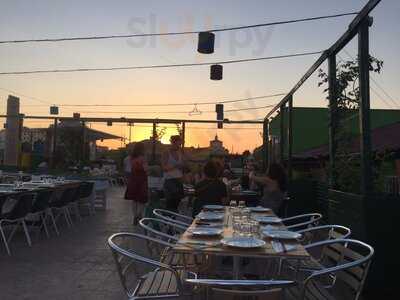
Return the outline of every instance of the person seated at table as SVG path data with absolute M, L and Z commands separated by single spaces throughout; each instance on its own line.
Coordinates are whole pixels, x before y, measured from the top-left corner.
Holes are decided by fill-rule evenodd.
M 203 172 L 204 174 L 204 179 L 199 182 L 195 187 L 195 198 L 193 206 L 193 216 L 197 215 L 201 210 L 204 205 L 222 205 L 226 203 L 227 195 L 226 185 L 222 181 L 218 176 L 220 170 L 218 165 L 214 161 L 210 161 L 205 164 Z
M 267 172 L 266 176 L 256 176 L 253 171 L 249 175 L 250 180 L 263 185 L 263 196 L 260 201 L 260 205 L 264 207 L 270 208 L 276 213 L 278 213 L 284 201 L 285 194 L 287 186 L 287 179 L 286 174 L 284 169 L 281 164 L 276 163 L 272 163 Z

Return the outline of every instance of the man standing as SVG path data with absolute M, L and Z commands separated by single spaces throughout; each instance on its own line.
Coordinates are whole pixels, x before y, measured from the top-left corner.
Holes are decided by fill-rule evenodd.
M 179 135 L 175 135 L 170 138 L 171 145 L 169 149 L 163 153 L 162 158 L 162 166 L 164 173 L 164 194 L 166 199 L 166 203 L 167 209 L 173 211 L 177 212 L 179 204 L 181 200 L 184 196 L 183 181 L 183 176 L 185 163 L 184 158 L 181 147 L 182 143 L 181 137 Z
M 124 158 L 123 163 L 123 169 L 126 180 L 128 180 L 130 175 L 132 171 L 132 161 L 131 156 L 132 152 L 132 148 L 131 143 L 127 148 L 127 156 Z

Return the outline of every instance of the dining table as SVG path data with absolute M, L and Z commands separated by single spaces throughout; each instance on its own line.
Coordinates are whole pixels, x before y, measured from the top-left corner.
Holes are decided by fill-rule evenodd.
M 260 224 L 260 229 L 258 233 L 254 233 L 254 236 L 247 236 L 251 238 L 264 241 L 262 246 L 258 247 L 236 247 L 227 245 L 225 241 L 235 237 L 240 237 L 234 229 L 234 224 L 238 219 L 234 220 L 233 208 L 225 206 L 219 212 L 224 215 L 219 222 L 211 221 L 202 221 L 197 217 L 181 236 L 172 249 L 175 253 L 230 257 L 233 257 L 233 279 L 240 279 L 241 259 L 245 257 L 250 259 L 255 258 L 260 259 L 290 259 L 299 263 L 303 260 L 308 260 L 312 257 L 301 244 L 299 240 L 274 239 L 264 233 L 267 228 L 280 231 L 288 231 L 282 222 L 275 222 L 280 219 L 275 215 L 273 211 L 266 209 L 265 211 L 253 209 L 250 214 L 250 219 L 257 219 L 265 217 L 271 217 L 275 220 L 274 225 Z M 204 236 L 193 235 L 194 230 L 201 228 L 220 228 L 220 235 Z

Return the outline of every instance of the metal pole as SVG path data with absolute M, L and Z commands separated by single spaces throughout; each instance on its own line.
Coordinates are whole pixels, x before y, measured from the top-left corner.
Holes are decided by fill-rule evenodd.
M 156 123 L 153 123 L 153 129 L 152 146 L 152 163 L 155 164 L 156 158 L 156 140 L 157 134 L 156 127 Z
M 268 167 L 269 163 L 268 162 L 270 154 L 269 149 L 269 119 L 265 119 L 263 125 L 263 146 L 262 157 L 263 167 L 263 171 L 266 171 Z
M 280 142 L 280 162 L 282 163 L 284 160 L 285 142 L 285 126 L 284 122 L 285 116 L 285 108 L 286 104 L 282 104 L 280 108 Z
M 373 190 L 372 170 L 371 163 L 371 139 L 370 116 L 370 93 L 369 60 L 369 28 L 372 24 L 372 18 L 367 17 L 362 23 L 359 29 L 358 34 L 359 67 L 359 85 L 360 93 L 359 116 L 360 131 L 361 137 L 360 142 L 361 164 L 362 171 L 361 178 L 361 191 L 363 195 L 369 195 Z
M 82 148 L 81 161 L 83 164 L 86 158 L 86 134 L 85 125 L 85 121 L 82 121 Z
M 336 179 L 335 164 L 337 145 L 337 140 L 336 136 L 338 123 L 337 98 L 337 93 L 336 54 L 331 54 L 328 59 L 328 74 L 329 96 L 329 185 L 332 190 L 336 187 Z
M 289 99 L 288 106 L 288 126 L 287 130 L 288 138 L 288 176 L 290 182 L 292 179 L 292 159 L 293 139 L 293 121 L 292 117 L 293 109 L 293 95 L 291 95 Z
M 182 137 L 182 150 L 184 150 L 185 144 L 185 124 L 187 123 L 183 122 L 182 123 L 182 131 L 181 135 L 182 133 L 181 139 Z
M 52 143 L 53 141 L 52 147 L 51 164 L 52 169 L 54 169 L 56 166 L 56 156 L 57 138 L 58 121 L 57 117 L 55 120 L 54 118 L 53 131 L 53 138 Z
M 132 123 L 129 123 L 129 145 L 131 142 L 131 131 Z

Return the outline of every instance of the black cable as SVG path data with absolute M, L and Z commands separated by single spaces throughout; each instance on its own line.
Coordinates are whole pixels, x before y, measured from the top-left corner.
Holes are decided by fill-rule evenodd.
M 152 107 L 156 106 L 160 107 L 177 106 L 192 106 L 196 105 L 198 106 L 207 105 L 220 104 L 235 103 L 254 100 L 277 97 L 286 95 L 286 93 L 278 93 L 276 94 L 266 95 L 229 100 L 219 101 L 201 101 L 186 103 L 171 103 L 165 104 L 167 103 L 141 104 L 54 104 L 60 107 Z M 23 107 L 40 107 L 44 105 L 26 105 Z
M 161 36 L 182 35 L 193 34 L 197 34 L 205 30 L 197 31 L 170 32 L 164 33 L 150 33 L 136 34 L 114 35 L 95 36 L 81 37 L 52 38 L 40 39 L 11 40 L 6 40 L 0 41 L 0 44 L 27 43 L 38 42 L 53 42 L 72 41 L 91 40 L 110 39 L 129 38 L 140 37 Z M 346 13 L 314 17 L 297 19 L 291 20 L 280 21 L 265 23 L 251 25 L 231 27 L 225 28 L 215 28 L 206 31 L 214 32 L 218 32 L 238 30 L 253 28 L 258 27 L 264 27 L 277 25 L 288 24 L 311 21 L 319 20 L 323 19 L 336 18 L 346 16 L 355 15 L 359 12 L 349 12 L 351 13 Z
M 227 64 L 247 62 L 266 60 L 279 59 L 295 57 L 313 55 L 320 54 L 324 51 L 317 51 L 313 52 L 309 52 L 290 54 L 286 55 L 272 56 L 256 58 L 252 58 L 236 60 L 232 60 L 212 62 L 182 64 L 155 65 L 141 66 L 116 67 L 104 68 L 88 68 L 66 69 L 43 70 L 21 71 L 0 72 L 0 75 L 21 75 L 32 74 L 55 73 L 67 73 L 78 72 L 101 71 L 110 71 L 125 70 L 144 69 L 167 68 L 183 67 L 202 66 L 207 66 L 217 64 Z
M 190 111 L 160 111 L 156 112 L 152 111 L 77 111 L 77 113 L 87 113 L 91 114 L 95 113 L 110 114 L 144 114 L 148 113 L 157 114 L 190 114 Z M 272 105 L 253 107 L 235 109 L 225 110 L 225 113 L 237 112 L 242 111 L 256 110 L 261 109 L 273 107 L 273 106 L 277 104 L 270 104 Z M 205 111 L 201 111 L 200 110 L 201 114 L 215 113 L 215 110 L 207 110 Z

